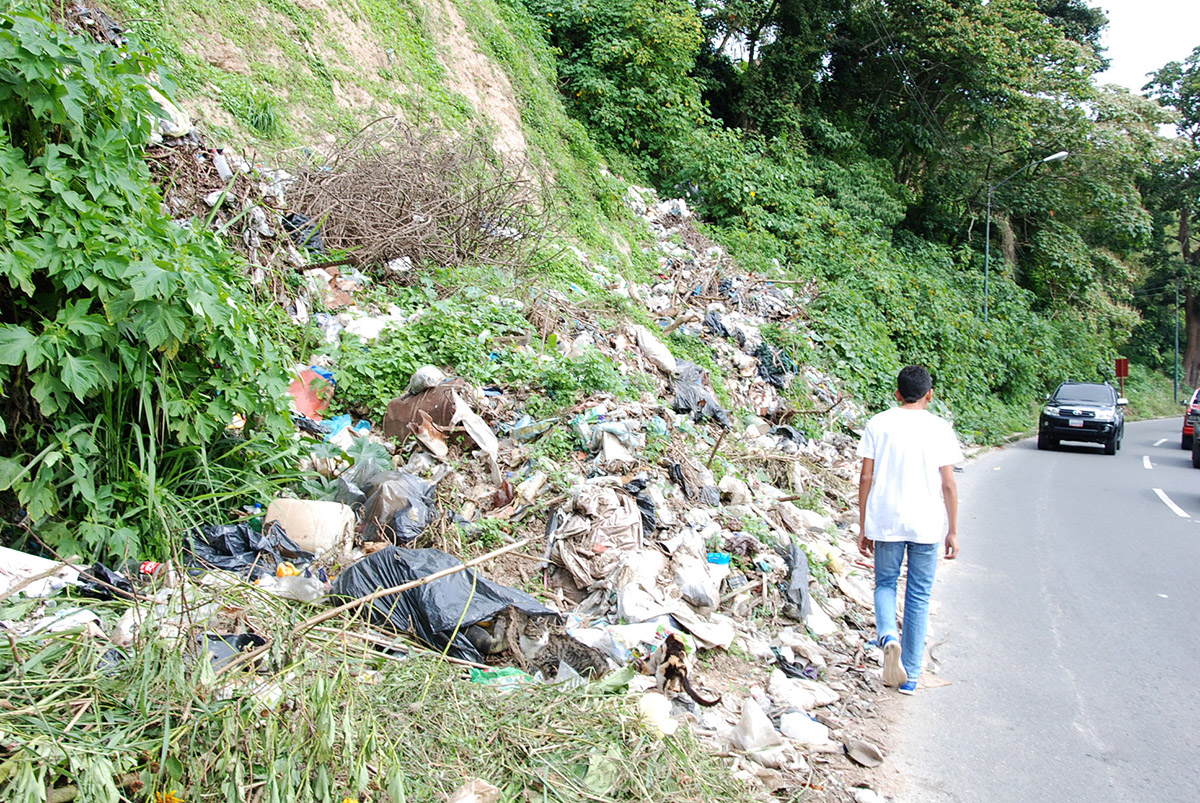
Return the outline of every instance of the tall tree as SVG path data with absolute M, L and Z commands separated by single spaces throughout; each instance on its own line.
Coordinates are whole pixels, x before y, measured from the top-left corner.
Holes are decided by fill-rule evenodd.
M 1185 377 L 1192 387 L 1200 385 L 1200 47 L 1196 47 L 1183 62 L 1169 62 L 1155 74 L 1143 90 L 1177 113 L 1176 129 L 1180 145 L 1159 167 L 1156 183 L 1156 199 L 1159 209 L 1174 218 L 1174 248 L 1169 251 L 1166 259 L 1175 263 L 1178 277 L 1184 286 L 1187 344 L 1184 359 Z

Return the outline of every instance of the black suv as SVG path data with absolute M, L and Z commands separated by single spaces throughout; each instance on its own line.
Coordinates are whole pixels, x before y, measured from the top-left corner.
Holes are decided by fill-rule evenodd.
M 1039 421 L 1037 447 L 1044 450 L 1054 448 L 1062 441 L 1079 441 L 1103 444 L 1105 454 L 1113 456 L 1120 447 L 1124 431 L 1124 407 L 1127 403 L 1109 383 L 1092 383 L 1067 381 L 1061 384 L 1047 399 Z

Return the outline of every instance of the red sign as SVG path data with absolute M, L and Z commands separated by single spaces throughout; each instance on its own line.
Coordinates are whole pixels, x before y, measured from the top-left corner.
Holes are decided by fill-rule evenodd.
M 1115 376 L 1118 378 L 1127 378 L 1129 374 L 1129 363 L 1127 358 L 1117 358 L 1115 362 Z

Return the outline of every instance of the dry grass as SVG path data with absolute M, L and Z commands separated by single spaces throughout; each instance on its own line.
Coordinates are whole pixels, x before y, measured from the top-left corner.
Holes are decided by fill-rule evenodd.
M 175 596 L 168 618 L 185 623 L 179 638 L 164 637 L 152 622 L 118 665 L 105 664 L 110 643 L 80 630 L 6 638 L 0 648 L 0 800 L 146 801 L 170 791 L 189 801 L 372 801 L 441 800 L 470 777 L 481 777 L 501 788 L 503 800 L 687 801 L 752 799 L 723 763 L 685 734 L 658 741 L 635 717 L 632 698 L 623 694 L 531 684 L 507 692 L 467 682 L 464 669 L 373 632 L 350 614 L 293 638 L 292 633 L 314 608 L 280 600 L 243 584 L 216 589 L 189 583 Z M 197 634 L 245 629 L 270 638 L 270 650 L 257 665 L 219 674 L 193 647 Z M 99 615 L 107 628 L 128 608 L 128 602 L 68 601 Z M 35 617 L 45 602 L 7 600 L 0 618 Z M 597 768 L 605 768 L 607 781 L 597 784 Z M 382 652 L 379 643 L 391 642 L 399 648 Z

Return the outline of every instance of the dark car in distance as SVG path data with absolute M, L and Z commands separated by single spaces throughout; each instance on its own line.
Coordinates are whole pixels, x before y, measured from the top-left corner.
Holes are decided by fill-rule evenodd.
M 1181 440 L 1181 449 L 1193 449 L 1195 423 L 1200 416 L 1200 389 L 1196 389 L 1192 394 L 1186 405 L 1183 421 Z
M 1037 447 L 1043 450 L 1055 448 L 1063 441 L 1072 441 L 1102 444 L 1106 455 L 1115 455 L 1121 444 L 1124 431 L 1124 406 L 1128 403 L 1109 383 L 1097 383 L 1068 381 L 1062 383 L 1047 399 L 1039 419 Z

